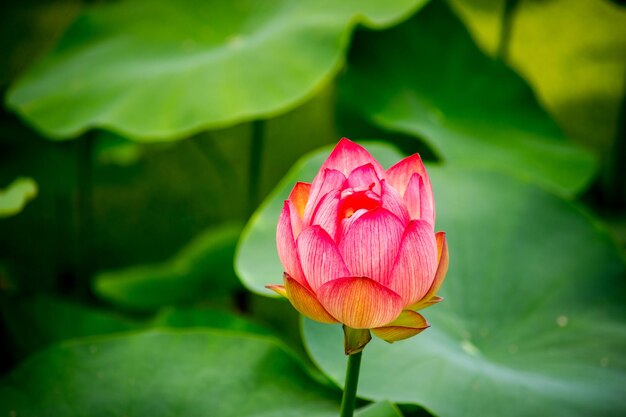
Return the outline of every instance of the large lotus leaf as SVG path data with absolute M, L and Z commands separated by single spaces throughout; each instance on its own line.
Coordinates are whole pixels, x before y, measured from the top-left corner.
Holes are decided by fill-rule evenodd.
M 245 286 L 252 291 L 265 295 L 276 296 L 274 292 L 266 289 L 265 285 L 282 282 L 283 269 L 277 256 L 275 241 L 277 221 L 284 201 L 297 181 L 312 181 L 319 168 L 331 151 L 331 147 L 326 147 L 303 156 L 289 171 L 250 219 L 241 236 L 235 255 L 235 267 L 237 274 Z M 394 148 L 386 144 L 372 142 L 364 144 L 367 148 L 381 163 L 385 167 L 389 167 L 404 157 Z
M 25 177 L 21 177 L 16 179 L 4 189 L 0 189 L 0 218 L 13 216 L 22 211 L 26 204 L 36 196 L 38 190 L 37 183 L 31 178 Z
M 162 306 L 212 297 L 227 295 L 235 289 L 238 283 L 232 268 L 232 261 L 237 240 L 241 229 L 239 225 L 230 224 L 211 228 L 201 233 L 169 260 L 158 264 L 135 266 L 116 271 L 108 271 L 97 274 L 95 281 L 95 291 L 101 297 L 122 307 L 139 310 L 147 310 L 156 309 Z
M 594 170 L 594 160 L 591 155 L 568 142 L 558 127 L 538 104 L 529 86 L 517 75 L 501 63 L 486 56 L 476 47 L 465 29 L 443 2 L 432 2 L 409 21 L 382 33 L 358 33 L 348 71 L 343 79 L 343 102 L 384 128 L 421 137 L 428 142 L 444 161 L 460 165 L 494 168 L 530 179 L 565 194 L 573 194 L 587 184 Z
M 620 105 L 625 89 L 626 53 L 626 9 L 606 1 L 584 0 L 573 1 L 563 0 L 517 2 L 513 16 L 507 62 L 524 76 L 533 87 L 540 100 L 570 136 L 605 152 L 614 138 L 619 117 Z M 494 56 L 500 42 L 503 0 L 451 0 L 452 5 L 469 29 L 479 45 L 490 54 Z
M 533 186 L 494 172 L 433 167 L 430 171 L 437 202 L 437 230 L 447 231 L 451 261 L 449 272 L 440 292 L 445 301 L 422 312 L 433 327 L 414 338 L 390 345 L 377 339 L 365 348 L 359 391 L 364 398 L 420 404 L 439 416 L 612 416 L 626 415 L 626 352 L 625 268 L 612 241 L 589 216 L 570 204 Z M 344 363 L 341 328 L 307 321 L 304 328 L 305 342 L 313 358 L 325 373 L 339 384 L 343 381 Z
M 169 307 L 162 310 L 152 322 L 151 325 L 158 327 L 204 327 L 234 330 L 247 333 L 253 333 L 269 335 L 273 333 L 265 327 L 244 317 L 228 311 L 212 308 L 190 307 L 181 307 L 175 308 Z
M 0 413 L 4 415 L 31 416 L 100 416 L 125 415 L 134 417 L 164 415 L 189 417 L 210 415 L 215 417 L 238 416 L 337 416 L 339 407 L 339 393 L 317 384 L 305 372 L 294 358 L 283 350 L 280 344 L 267 337 L 247 336 L 221 331 L 155 331 L 145 333 L 107 338 L 83 339 L 46 350 L 24 363 L 5 378 L 0 386 Z M 398 411 L 390 403 L 383 403 L 364 410 L 362 417 L 399 417 Z
M 128 0 L 91 8 L 78 18 L 55 48 L 14 85 L 8 95 L 8 104 L 30 123 L 52 138 L 74 137 L 92 127 L 107 128 L 141 140 L 179 138 L 204 128 L 231 125 L 242 121 L 273 116 L 296 106 L 321 88 L 339 69 L 354 26 L 360 23 L 372 28 L 386 27 L 412 14 L 426 0 L 394 0 L 385 2 L 356 0 L 337 2 L 333 1 L 249 0 L 235 1 L 168 0 L 162 1 Z

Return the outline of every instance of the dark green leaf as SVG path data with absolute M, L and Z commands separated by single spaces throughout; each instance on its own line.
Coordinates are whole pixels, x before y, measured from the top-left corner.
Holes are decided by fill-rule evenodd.
M 446 162 L 458 165 L 498 169 L 544 185 L 566 195 L 571 195 L 581 190 L 588 182 L 594 171 L 594 158 L 588 153 L 568 142 L 558 127 L 538 104 L 529 86 L 517 75 L 501 63 L 486 56 L 477 48 L 463 26 L 447 8 L 442 1 L 431 3 L 410 20 L 383 33 L 364 32 L 357 36 L 348 71 L 343 79 L 343 99 L 347 106 L 355 108 L 381 127 L 423 138 Z
M 0 303 L 0 312 L 13 348 L 20 356 L 28 354 L 59 341 L 87 336 L 121 332 L 139 328 L 141 323 L 135 321 L 131 321 L 121 316 L 97 309 L 90 308 L 74 303 L 46 296 L 38 296 L 30 298 L 4 298 Z
M 101 273 L 96 277 L 95 290 L 100 296 L 115 304 L 129 309 L 150 310 L 166 305 L 206 298 L 224 296 L 237 287 L 237 281 L 232 268 L 232 263 L 235 246 L 241 229 L 239 225 L 226 225 L 209 229 L 198 236 L 171 259 L 159 264 L 130 267 L 126 269 Z
M 197 307 L 175 308 L 169 308 L 162 310 L 152 323 L 153 326 L 162 327 L 175 327 L 179 328 L 200 327 L 206 327 L 218 329 L 228 329 L 248 333 L 252 333 L 268 335 L 272 333 L 265 327 L 233 313 L 218 309 Z

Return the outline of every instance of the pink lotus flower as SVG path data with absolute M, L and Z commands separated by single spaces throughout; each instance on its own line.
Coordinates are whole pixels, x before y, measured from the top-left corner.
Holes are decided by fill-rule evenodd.
M 448 251 L 444 232 L 434 233 L 435 207 L 430 180 L 419 155 L 412 155 L 386 170 L 362 147 L 344 138 L 338 144 L 323 164 L 312 184 L 298 182 L 285 202 L 277 227 L 277 242 L 278 254 L 284 268 L 284 285 L 267 286 L 287 298 L 300 313 L 318 322 L 341 323 L 351 329 L 369 329 L 380 338 L 391 342 L 411 337 L 428 327 L 428 322 L 416 311 L 442 300 L 435 295 L 445 276 L 448 266 Z

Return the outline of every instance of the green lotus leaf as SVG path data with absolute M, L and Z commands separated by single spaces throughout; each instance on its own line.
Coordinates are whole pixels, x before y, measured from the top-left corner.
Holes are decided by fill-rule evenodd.
M 70 416 L 83 415 L 94 416 L 128 415 L 134 417 L 163 415 L 187 417 L 202 416 L 226 417 L 254 416 L 293 417 L 297 416 L 332 417 L 338 415 L 340 394 L 315 382 L 292 356 L 274 339 L 262 336 L 252 336 L 217 330 L 175 331 L 171 330 L 77 340 L 48 349 L 32 357 L 0 381 L 0 412 L 4 415 L 31 416 Z M 387 401 L 367 407 L 356 415 L 364 417 L 400 417 L 398 410 Z
M 166 305 L 192 301 L 209 297 L 226 296 L 239 285 L 232 268 L 232 259 L 241 228 L 235 224 L 227 224 L 207 229 L 201 233 L 170 259 L 162 263 L 134 266 L 119 270 L 100 272 L 95 279 L 95 292 L 101 297 L 121 307 L 136 310 L 153 310 Z
M 72 138 L 93 127 L 105 128 L 138 140 L 162 140 L 177 139 L 206 128 L 224 127 L 244 121 L 273 116 L 293 108 L 320 90 L 341 67 L 353 28 L 358 24 L 377 29 L 389 26 L 407 17 L 424 4 L 426 0 L 342 1 L 243 0 L 234 2 L 190 0 L 176 1 L 128 0 L 90 7 L 71 25 L 57 46 L 13 85 L 7 96 L 7 104 L 39 130 L 53 139 Z
M 538 183 L 562 194 L 570 196 L 581 190 L 589 181 L 594 172 L 595 164 L 593 156 L 569 142 L 556 124 L 540 106 L 529 86 L 513 71 L 482 53 L 474 43 L 464 27 L 449 10 L 444 2 L 432 2 L 411 19 L 400 25 L 381 33 L 362 32 L 358 34 L 349 61 L 348 71 L 341 80 L 343 104 L 383 128 L 423 138 L 445 162 L 457 165 L 498 169 Z
M 443 166 L 429 168 L 437 203 L 437 230 L 447 231 L 450 255 L 449 273 L 439 293 L 445 301 L 422 312 L 432 326 L 417 337 L 390 345 L 376 338 L 364 351 L 359 393 L 365 398 L 419 404 L 438 416 L 519 416 L 540 415 L 578 417 L 589 416 L 617 416 L 626 414 L 626 356 L 625 267 L 613 242 L 591 217 L 571 204 L 535 187 L 510 177 L 489 171 L 458 169 Z M 340 326 L 305 321 L 304 329 L 305 343 L 314 360 L 326 374 L 338 384 L 343 382 L 345 365 Z

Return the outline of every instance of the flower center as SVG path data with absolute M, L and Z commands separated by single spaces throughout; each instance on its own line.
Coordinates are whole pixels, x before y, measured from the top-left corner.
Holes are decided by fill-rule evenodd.
M 340 219 L 344 219 L 349 218 L 358 211 L 361 210 L 371 211 L 381 206 L 381 198 L 371 190 L 359 191 L 355 191 L 351 189 L 342 191 L 342 198 L 339 205 L 338 215 Z

